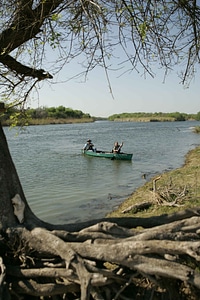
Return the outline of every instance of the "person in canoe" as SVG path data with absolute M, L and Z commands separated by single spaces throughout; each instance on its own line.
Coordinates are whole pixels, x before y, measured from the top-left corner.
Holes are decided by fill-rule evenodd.
M 88 139 L 86 144 L 84 145 L 83 150 L 87 151 L 90 150 L 95 151 L 94 146 L 91 140 L 89 139 Z
M 114 144 L 114 146 L 112 150 L 113 153 L 120 153 L 121 149 L 123 145 L 123 143 L 122 141 L 121 145 L 116 141 Z

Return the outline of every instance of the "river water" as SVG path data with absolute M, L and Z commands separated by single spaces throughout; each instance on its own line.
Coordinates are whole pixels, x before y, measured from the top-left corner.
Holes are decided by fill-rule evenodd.
M 112 211 L 138 187 L 146 183 L 141 174 L 146 174 L 148 180 L 155 175 L 182 166 L 185 155 L 189 150 L 200 144 L 200 136 L 192 132 L 192 127 L 200 124 L 196 122 L 150 122 L 146 123 L 97 121 L 93 123 L 31 126 L 19 131 L 15 129 L 4 128 L 10 151 L 16 167 L 28 202 L 34 213 L 43 220 L 55 224 L 69 223 L 104 217 L 106 213 Z M 106 150 L 111 150 L 115 141 L 124 142 L 123 151 L 133 153 L 133 158 L 131 162 L 125 161 L 118 161 L 100 158 L 87 157 L 81 154 L 81 149 L 89 137 L 97 149 Z

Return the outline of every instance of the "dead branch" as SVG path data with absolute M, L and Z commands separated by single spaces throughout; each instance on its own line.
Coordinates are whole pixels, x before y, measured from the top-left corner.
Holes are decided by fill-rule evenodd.
M 135 204 L 130 206 L 121 212 L 123 213 L 127 213 L 131 211 L 133 213 L 137 213 L 139 211 L 144 210 L 149 208 L 153 203 L 148 201 L 149 202 L 144 202 Z
M 173 185 L 171 180 L 169 185 L 157 187 L 156 184 L 159 179 L 160 181 L 161 175 L 153 180 L 153 187 L 152 189 L 153 201 L 159 205 L 166 206 L 180 207 L 183 206 L 183 202 L 185 198 L 188 193 L 187 188 L 186 186 L 182 187 L 178 187 Z
M 55 283 L 48 283 L 40 284 L 33 280 L 24 280 L 22 281 L 14 282 L 11 284 L 11 288 L 18 294 L 24 294 L 34 296 L 47 296 L 51 295 L 51 296 L 63 294 L 68 293 L 72 293 L 79 292 L 79 290 L 78 286 L 77 286 L 72 283 L 67 284 Z
M 156 192 L 157 189 L 156 184 L 157 181 L 160 180 L 161 176 L 156 177 L 153 181 L 153 192 Z
M 23 75 L 24 77 L 28 76 L 33 78 L 37 78 L 38 80 L 51 79 L 53 78 L 53 76 L 47 72 L 46 72 L 42 69 L 37 69 L 31 68 L 22 64 L 9 55 L 0 55 L 0 63 L 4 64 L 3 65 L 8 67 L 8 69 L 20 75 Z

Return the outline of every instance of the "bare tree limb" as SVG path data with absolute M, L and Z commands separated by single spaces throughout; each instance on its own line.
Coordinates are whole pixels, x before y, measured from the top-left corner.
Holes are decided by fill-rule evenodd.
M 11 71 L 16 72 L 16 74 L 20 75 L 20 74 L 24 77 L 28 76 L 33 78 L 37 78 L 38 80 L 51 79 L 53 78 L 53 76 L 41 69 L 39 70 L 34 69 L 21 64 L 21 63 L 17 61 L 12 57 L 9 55 L 5 55 L 1 56 L 0 54 L 0 62 L 4 65 L 8 67 Z

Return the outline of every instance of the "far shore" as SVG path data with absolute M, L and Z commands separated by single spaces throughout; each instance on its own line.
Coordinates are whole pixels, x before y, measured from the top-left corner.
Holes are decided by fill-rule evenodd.
M 81 118 L 77 119 L 73 118 L 69 118 L 57 119 L 53 118 L 37 119 L 30 119 L 19 121 L 21 120 L 17 121 L 16 125 L 14 122 L 14 126 L 24 126 L 43 125 L 51 125 L 68 124 L 87 123 L 91 123 L 95 121 L 95 119 L 91 117 L 92 118 Z M 13 126 L 13 122 L 9 120 L 2 122 L 2 126 Z
M 163 117 L 157 118 L 144 117 L 140 118 L 122 118 L 111 120 L 107 118 L 94 117 L 90 117 L 90 118 L 54 118 L 34 119 L 29 119 L 20 120 L 20 119 L 14 122 L 11 120 L 2 121 L 2 126 L 14 126 L 21 126 L 42 125 L 52 125 L 67 124 L 86 123 L 91 123 L 96 121 L 100 121 L 121 122 L 175 122 L 177 121 L 173 118 L 167 118 Z M 186 121 L 194 121 L 196 121 L 194 119 L 190 119 Z M 181 121 L 181 122 L 185 122 L 185 121 Z
M 119 122 L 177 122 L 177 120 L 175 118 L 171 117 L 137 117 L 133 118 L 117 118 L 110 121 Z M 190 121 L 195 121 L 195 119 L 190 119 L 186 120 L 181 120 L 181 122 Z
M 146 181 L 145 174 L 143 176 L 145 184 L 134 191 L 132 195 L 127 199 L 115 210 L 107 215 L 107 217 L 147 217 L 172 213 L 189 208 L 200 207 L 200 145 L 194 149 L 188 152 L 186 156 L 184 165 L 179 168 L 156 176 Z

